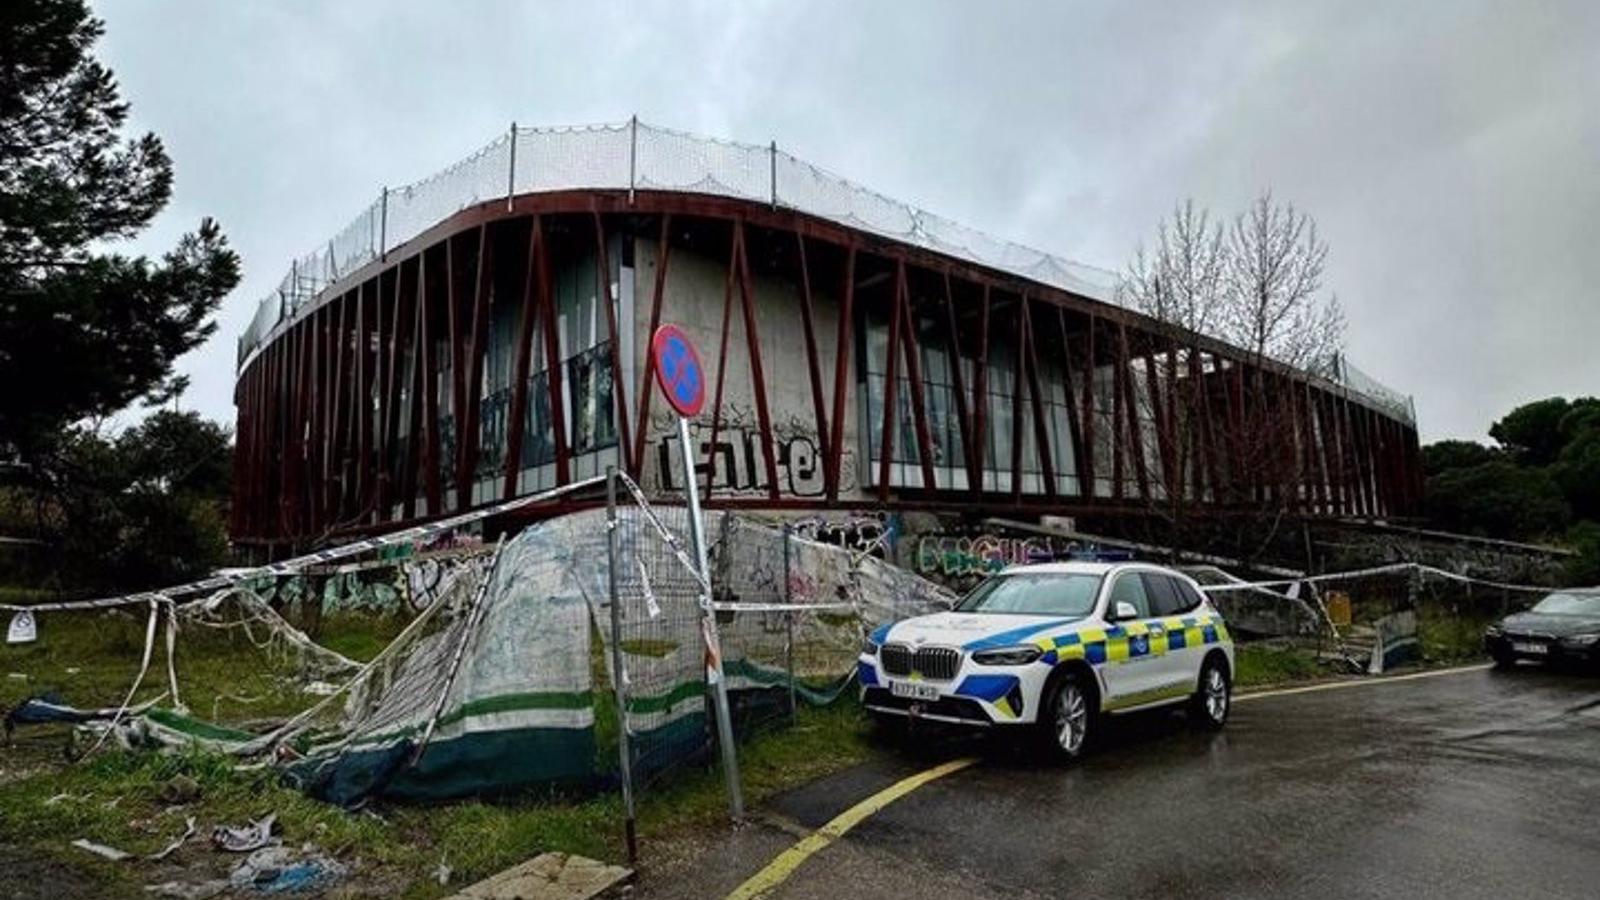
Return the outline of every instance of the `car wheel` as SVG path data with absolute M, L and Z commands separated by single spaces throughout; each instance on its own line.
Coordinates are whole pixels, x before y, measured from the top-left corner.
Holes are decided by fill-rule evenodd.
M 1047 754 L 1053 759 L 1065 762 L 1078 759 L 1087 750 L 1096 719 L 1092 693 L 1079 673 L 1066 673 L 1055 681 L 1041 705 L 1041 717 L 1038 725 L 1040 742 Z
M 1191 701 L 1190 717 L 1192 722 L 1208 730 L 1217 730 L 1225 726 L 1231 707 L 1231 683 L 1224 665 L 1214 657 L 1205 662 L 1200 672 L 1198 688 Z

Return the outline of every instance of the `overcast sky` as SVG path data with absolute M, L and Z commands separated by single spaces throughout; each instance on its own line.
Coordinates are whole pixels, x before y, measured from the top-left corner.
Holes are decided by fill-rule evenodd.
M 205 215 L 217 217 L 244 260 L 244 281 L 222 306 L 218 335 L 180 364 L 194 379 L 183 405 L 231 423 L 235 339 L 293 257 L 317 247 L 370 202 L 383 184 L 405 184 L 452 163 L 509 126 L 605 123 L 628 118 L 752 143 L 774 140 L 795 155 L 900 199 L 1010 239 L 1117 270 L 1179 197 L 1231 213 L 1265 187 L 1314 215 L 1331 247 L 1328 283 L 1347 309 L 1349 358 L 1372 375 L 1415 397 L 1423 438 L 1483 437 L 1489 422 L 1516 404 L 1554 394 L 1600 394 L 1600 2 L 1349 3 L 986 3 L 649 3 L 606 13 L 599 3 L 97 2 L 109 30 L 98 51 L 119 77 L 137 128 L 157 131 L 176 162 L 175 201 L 133 249 L 158 254 Z

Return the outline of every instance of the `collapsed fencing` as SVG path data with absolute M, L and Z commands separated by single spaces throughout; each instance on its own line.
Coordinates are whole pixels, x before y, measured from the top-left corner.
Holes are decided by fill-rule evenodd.
M 1548 586 L 1513 584 L 1471 576 L 1415 562 L 1401 562 L 1337 572 L 1249 582 L 1211 566 L 1190 568 L 1190 573 L 1229 620 L 1231 629 L 1248 644 L 1252 636 L 1271 647 L 1308 649 L 1317 659 L 1354 671 L 1379 674 L 1399 664 L 1416 661 L 1449 662 L 1481 657 L 1486 625 L 1559 588 Z M 1558 589 L 1592 593 L 1598 589 Z
M 90 751 L 110 741 L 129 747 L 201 745 L 244 761 L 269 762 L 314 795 L 348 806 L 375 797 L 431 800 L 526 791 L 594 791 L 626 784 L 646 791 L 672 771 L 708 761 L 715 746 L 707 695 L 707 647 L 719 647 L 738 735 L 786 722 L 802 704 L 831 704 L 847 690 L 864 631 L 884 621 L 950 607 L 953 594 L 862 551 L 808 541 L 781 527 L 724 511 L 705 514 L 712 578 L 705 584 L 684 553 L 690 520 L 684 507 L 653 507 L 626 476 L 612 475 L 625 490 L 613 513 L 595 509 L 538 522 L 495 546 L 454 556 L 422 601 L 403 588 L 391 614 L 399 633 L 364 660 L 324 647 L 286 618 L 296 601 L 322 609 L 325 593 L 296 582 L 300 569 L 240 574 L 218 591 L 181 603 L 159 593 L 117 604 L 105 599 L 54 611 L 115 619 L 135 633 L 135 611 L 149 607 L 142 641 L 132 632 L 120 646 L 141 651 L 132 687 L 114 697 L 34 699 L 15 710 L 40 721 L 72 721 L 91 737 Z M 256 708 L 218 702 L 224 688 L 184 678 L 201 657 L 236 674 L 256 663 L 276 690 L 245 700 Z M 401 562 L 396 584 L 416 584 L 418 563 Z M 166 684 L 157 676 L 163 629 L 166 636 Z M 202 654 L 183 650 L 199 642 L 218 645 Z M 708 610 L 721 637 L 708 640 Z
M 729 512 L 706 513 L 710 581 L 703 581 L 685 551 L 690 522 L 686 507 L 652 505 L 626 476 L 612 475 L 619 499 L 611 512 L 596 509 L 539 522 L 494 546 L 390 563 L 394 601 L 380 599 L 396 634 L 369 654 L 335 648 L 290 621 L 350 596 L 386 598 L 384 591 L 352 585 L 353 568 L 334 569 L 319 586 L 305 574 L 334 560 L 383 553 L 401 540 L 390 537 L 201 583 L 222 585 L 207 595 L 192 586 L 149 594 L 27 609 L 89 615 L 95 631 L 112 632 L 120 666 L 133 654 L 141 660 L 133 682 L 104 680 L 104 696 L 36 699 L 13 712 L 83 725 L 91 749 L 113 741 L 132 748 L 200 744 L 252 764 L 270 763 L 314 795 L 349 806 L 375 797 L 425 800 L 536 791 L 652 790 L 670 773 L 709 762 L 717 748 L 707 693 L 707 649 L 719 650 L 737 735 L 785 723 L 804 704 L 831 704 L 849 688 L 862 633 L 880 624 L 951 606 L 953 594 L 880 560 L 873 546 L 848 548 L 807 540 L 779 526 Z M 1231 621 L 1247 619 L 1251 600 L 1293 612 L 1301 628 L 1352 661 L 1364 625 L 1378 638 L 1367 655 L 1387 666 L 1409 635 L 1394 618 L 1412 610 L 1411 645 L 1427 643 L 1428 610 L 1454 606 L 1454 621 L 1500 612 L 1536 588 L 1482 581 L 1412 563 L 1349 572 L 1251 583 L 1227 579 L 1205 586 Z M 236 686 L 248 658 L 261 670 L 248 692 Z M 350 565 L 383 572 L 383 559 Z M 447 520 L 454 529 L 475 523 L 470 516 Z M 439 526 L 407 539 L 438 537 Z

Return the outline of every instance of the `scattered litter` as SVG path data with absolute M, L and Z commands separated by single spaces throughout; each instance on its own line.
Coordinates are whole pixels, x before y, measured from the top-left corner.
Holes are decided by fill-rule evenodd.
M 186 819 L 186 828 L 182 835 L 171 842 L 163 849 L 145 858 L 151 861 L 161 861 L 171 854 L 184 844 L 196 831 L 196 818 L 192 816 Z
M 190 776 L 179 774 L 163 784 L 158 792 L 158 798 L 163 804 L 171 806 L 184 805 L 199 799 L 201 791 L 198 782 Z
M 69 793 L 59 793 L 48 798 L 43 805 L 48 806 L 52 806 L 69 799 L 72 799 L 73 795 Z
M 442 886 L 448 885 L 453 872 L 452 868 L 448 864 L 441 860 L 434 873 L 437 883 Z
M 64 670 L 65 673 L 69 675 L 76 675 L 81 673 L 81 667 L 66 667 Z
M 234 853 L 256 851 L 276 842 L 273 836 L 276 814 L 269 814 L 245 826 L 235 826 L 219 825 L 213 830 L 211 837 L 212 842 L 218 849 Z
M 118 862 L 129 859 L 133 855 L 119 849 L 80 838 L 72 842 L 72 846 L 79 848 L 111 861 Z
M 135 858 L 135 855 L 111 846 L 91 841 L 85 838 L 80 838 L 71 842 L 73 846 L 114 862 L 120 862 Z M 171 842 L 163 849 L 153 854 L 142 857 L 150 861 L 162 861 L 184 844 L 196 832 L 195 817 L 188 817 L 184 833 Z
M 341 686 L 322 681 L 313 681 L 306 684 L 301 688 L 302 692 L 309 695 L 322 696 L 330 696 L 340 691 Z
M 29 680 L 29 676 L 25 673 L 12 672 L 7 675 L 9 679 L 25 681 Z
M 332 858 L 316 852 L 308 846 L 298 851 L 279 846 L 257 850 L 231 872 L 229 881 L 232 888 L 252 888 L 257 891 L 276 893 L 324 888 L 347 873 L 346 867 Z
M 223 880 L 210 880 L 193 883 L 171 881 L 160 884 L 146 886 L 145 890 L 157 896 L 179 900 L 208 900 L 219 895 L 230 888 L 230 882 Z

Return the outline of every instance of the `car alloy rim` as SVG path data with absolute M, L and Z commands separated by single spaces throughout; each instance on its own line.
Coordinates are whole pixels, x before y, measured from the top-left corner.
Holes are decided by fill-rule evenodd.
M 1082 745 L 1086 731 L 1087 709 L 1083 694 L 1077 686 L 1069 683 L 1059 693 L 1056 705 L 1056 733 L 1059 746 L 1068 753 L 1075 753 Z
M 1206 688 L 1206 704 L 1208 713 L 1213 721 L 1221 722 L 1226 714 L 1229 700 L 1226 681 L 1220 670 L 1216 668 L 1208 669 Z

